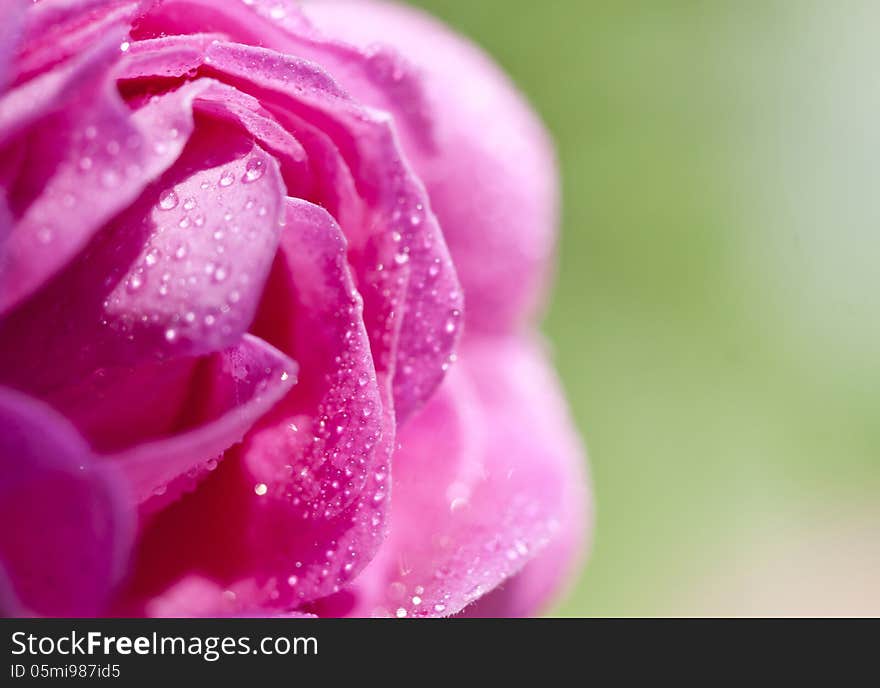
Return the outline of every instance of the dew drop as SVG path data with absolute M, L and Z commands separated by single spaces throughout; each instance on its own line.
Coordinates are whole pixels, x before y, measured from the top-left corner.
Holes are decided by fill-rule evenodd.
M 245 183 L 251 183 L 256 181 L 262 177 L 264 164 L 262 160 L 255 158 L 253 158 L 247 162 L 245 173 L 242 180 Z
M 222 187 L 227 187 L 231 186 L 234 182 L 234 174 L 229 170 L 223 172 L 219 180 L 219 185 Z
M 174 209 L 178 203 L 178 195 L 172 190 L 167 190 L 160 195 L 158 204 L 158 208 L 164 211 L 168 211 Z
M 171 342 L 175 341 L 177 337 L 177 331 L 173 328 L 167 328 L 164 334 L 166 341 Z
M 265 495 L 269 489 L 265 483 L 259 483 L 254 487 L 254 491 L 256 495 L 261 496 Z

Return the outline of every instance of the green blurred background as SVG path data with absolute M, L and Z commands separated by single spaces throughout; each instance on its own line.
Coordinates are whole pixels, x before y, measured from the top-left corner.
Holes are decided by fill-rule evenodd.
M 879 206 L 874 189 L 880 157 L 880 43 L 876 35 L 880 5 L 870 2 L 785 2 L 421 0 L 415 1 L 478 42 L 502 64 L 532 101 L 556 137 L 563 176 L 564 212 L 557 285 L 545 326 L 575 417 L 588 445 L 599 514 L 591 559 L 576 587 L 556 611 L 561 615 L 880 614 L 880 477 L 877 391 L 880 380 L 880 278 L 877 271 Z

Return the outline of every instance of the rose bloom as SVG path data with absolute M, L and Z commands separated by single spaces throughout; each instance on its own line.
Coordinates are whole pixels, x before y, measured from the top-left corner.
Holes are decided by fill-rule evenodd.
M 11 0 L 0 4 L 0 464 L 0 612 L 27 616 L 369 616 L 530 615 L 545 609 L 575 571 L 589 520 L 582 450 L 534 326 L 553 252 L 557 186 L 552 148 L 542 126 L 513 86 L 479 50 L 437 22 L 402 6 L 355 2 L 296 5 L 278 0 Z

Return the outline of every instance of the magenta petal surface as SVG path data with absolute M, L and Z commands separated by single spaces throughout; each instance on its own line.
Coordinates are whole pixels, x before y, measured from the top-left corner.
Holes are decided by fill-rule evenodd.
M 241 618 L 263 618 L 267 616 L 266 610 L 261 608 L 249 609 L 242 608 L 233 597 L 212 581 L 197 575 L 192 575 L 183 579 L 156 598 L 150 601 L 146 609 L 146 615 L 155 618 L 212 618 L 230 616 Z M 273 612 L 268 615 L 274 618 L 317 618 L 312 614 L 294 611 Z
M 0 5 L 0 96 L 11 79 L 11 70 L 12 62 L 23 28 L 26 4 L 24 0 L 12 0 Z
M 365 300 L 365 317 L 378 368 L 391 372 L 397 420 L 403 420 L 428 397 L 442 379 L 460 331 L 463 298 L 454 267 L 424 188 L 402 155 L 393 125 L 386 114 L 357 104 L 316 63 L 264 48 L 215 40 L 207 48 L 202 71 L 256 98 L 296 135 L 310 155 L 315 175 L 337 179 L 349 173 L 363 207 L 357 223 L 336 215 L 349 241 L 349 256 Z M 246 6 L 226 5 L 200 1 L 163 3 L 139 23 L 138 35 L 149 39 L 162 32 L 181 31 L 220 32 L 249 41 L 249 21 L 259 23 L 262 35 L 253 43 L 290 46 L 292 38 L 266 17 Z M 322 164 L 338 162 L 310 149 L 311 137 L 331 140 L 347 170 L 321 169 Z M 298 11 L 291 7 L 284 16 L 295 18 Z
M 103 232 L 75 264 L 35 298 L 0 324 L 0 380 L 26 390 L 47 390 L 73 381 L 99 367 L 121 366 L 213 352 L 236 344 L 251 323 L 278 244 L 284 190 L 276 161 L 257 146 L 210 120 L 202 122 L 176 166 Z
M 0 530 L 0 562 L 19 607 L 1 611 L 15 615 L 89 616 L 101 613 L 126 564 L 132 534 L 131 513 L 125 510 L 121 483 L 112 468 L 96 462 L 85 442 L 65 420 L 43 404 L 11 390 L 0 389 L 0 521 L 6 525 Z
M 332 218 L 322 209 L 306 202 L 290 200 L 281 242 L 282 249 L 266 289 L 265 314 L 258 315 L 253 331 L 271 340 L 301 365 L 298 385 L 268 413 L 195 492 L 159 513 L 144 534 L 132 598 L 168 599 L 163 591 L 196 571 L 215 582 L 237 609 L 251 611 L 260 608 L 286 609 L 334 592 L 356 575 L 377 550 L 385 531 L 388 463 L 395 425 L 387 404 L 387 381 L 377 378 L 363 321 L 361 300 L 353 286 L 345 258 L 345 240 Z
M 581 550 L 587 510 L 582 450 L 570 424 L 558 386 L 539 348 L 528 341 L 504 338 L 466 344 L 459 363 L 427 407 L 402 430 L 394 463 L 394 497 L 389 540 L 352 590 L 358 603 L 352 615 L 443 616 L 457 613 L 540 558 L 556 541 L 576 542 L 578 547 L 565 546 L 565 556 L 538 572 L 547 585 L 528 600 L 531 614 L 547 602 L 547 595 L 572 573 L 576 551 Z
M 132 115 L 106 74 L 119 47 L 105 41 L 82 59 L 90 65 L 86 74 L 73 69 L 68 75 L 69 82 L 55 87 L 64 100 L 48 107 L 51 113 L 27 126 L 28 137 L 15 173 L 5 184 L 15 222 L 0 250 L 0 313 L 6 312 L 40 287 L 82 250 L 101 226 L 139 197 L 142 191 L 177 159 L 192 127 L 191 102 L 192 88 L 159 99 Z M 1 131 L 8 132 L 16 127 L 15 118 L 31 118 L 34 94 L 22 100 L 12 90 L 0 102 Z M 34 88 L 31 82 L 20 89 Z M 56 78 L 55 71 L 45 77 Z
M 347 1 L 306 2 L 304 12 L 326 33 L 360 47 L 377 62 L 385 47 L 398 50 L 403 57 L 386 70 L 400 78 L 388 81 L 393 85 L 415 74 L 422 84 L 432 141 L 427 148 L 422 141 L 425 124 L 418 123 L 398 99 L 376 96 L 377 82 L 345 70 L 337 71 L 341 85 L 366 104 L 391 107 L 410 163 L 427 187 L 431 205 L 439 220 L 467 297 L 467 331 L 505 332 L 519 325 L 540 306 L 554 250 L 557 215 L 557 175 L 552 146 L 543 126 L 511 81 L 479 48 L 423 13 L 398 3 Z
M 140 504 L 154 498 L 149 510 L 155 510 L 194 484 L 197 478 L 216 467 L 216 462 L 226 450 L 240 441 L 257 420 L 288 392 L 295 382 L 297 366 L 293 361 L 256 337 L 246 335 L 240 345 L 205 358 L 197 366 L 180 423 L 183 427 L 170 437 L 143 444 L 111 457 L 131 484 L 135 498 Z M 121 404 L 132 401 L 120 399 Z

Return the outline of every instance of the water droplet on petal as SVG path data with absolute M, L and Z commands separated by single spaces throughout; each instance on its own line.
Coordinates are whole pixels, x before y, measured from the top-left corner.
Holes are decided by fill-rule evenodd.
M 246 170 L 242 180 L 245 183 L 251 183 L 256 181 L 262 177 L 264 164 L 261 159 L 253 158 L 248 161 L 246 166 Z
M 219 185 L 222 187 L 227 187 L 231 186 L 234 182 L 234 174 L 229 170 L 223 172 L 219 180 Z
M 158 205 L 158 208 L 164 211 L 168 211 L 174 209 L 177 205 L 179 200 L 177 194 L 172 190 L 168 190 L 160 194 Z

